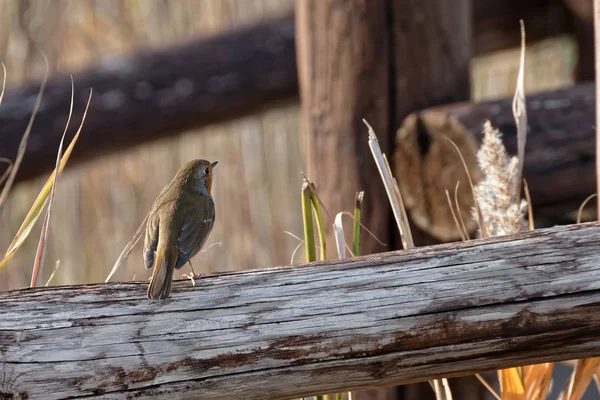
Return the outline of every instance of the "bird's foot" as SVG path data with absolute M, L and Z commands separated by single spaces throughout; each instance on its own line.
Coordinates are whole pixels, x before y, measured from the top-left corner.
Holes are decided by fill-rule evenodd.
M 200 278 L 202 276 L 199 274 L 196 275 L 192 273 L 186 274 L 188 273 L 184 273 L 183 275 L 182 273 L 182 278 L 189 279 L 192 281 L 192 286 L 196 287 L 195 286 L 196 279 Z

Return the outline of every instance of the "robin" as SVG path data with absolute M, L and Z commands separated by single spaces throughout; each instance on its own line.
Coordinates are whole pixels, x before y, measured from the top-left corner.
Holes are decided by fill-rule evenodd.
M 165 299 L 170 295 L 172 278 L 175 269 L 179 269 L 198 253 L 205 243 L 212 229 L 215 218 L 215 209 L 213 200 L 211 196 L 212 172 L 217 163 L 204 160 L 192 160 L 183 165 L 179 170 L 174 178 L 162 191 L 154 202 L 147 221 L 143 254 L 146 268 L 154 267 L 147 293 L 148 299 Z M 192 269 L 193 279 L 197 276 Z

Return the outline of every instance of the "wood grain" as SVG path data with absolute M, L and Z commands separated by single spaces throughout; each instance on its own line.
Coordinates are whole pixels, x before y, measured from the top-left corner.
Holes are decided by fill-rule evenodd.
M 334 391 L 415 382 L 443 376 L 458 376 L 504 367 L 600 355 L 600 282 L 598 272 L 600 224 L 585 224 L 536 231 L 514 236 L 465 242 L 292 267 L 279 267 L 200 278 L 195 288 L 187 281 L 176 282 L 171 300 L 152 303 L 145 298 L 146 283 L 118 283 L 16 290 L 0 293 L 0 396 L 33 399 L 81 398 L 224 399 L 240 396 L 249 399 L 281 399 Z

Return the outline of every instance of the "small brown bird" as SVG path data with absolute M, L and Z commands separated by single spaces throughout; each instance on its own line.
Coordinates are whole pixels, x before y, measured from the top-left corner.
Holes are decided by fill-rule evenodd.
M 154 267 L 147 294 L 149 299 L 165 299 L 170 295 L 172 277 L 175 269 L 179 269 L 189 261 L 204 245 L 212 229 L 215 218 L 215 209 L 213 200 L 211 196 L 212 170 L 216 165 L 217 161 L 212 163 L 205 160 L 194 160 L 188 162 L 181 167 L 172 181 L 164 188 L 155 201 L 150 212 L 147 223 L 143 253 L 146 268 Z

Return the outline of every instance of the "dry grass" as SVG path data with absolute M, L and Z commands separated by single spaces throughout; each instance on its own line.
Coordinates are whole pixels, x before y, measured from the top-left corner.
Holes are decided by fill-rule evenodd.
M 488 120 L 484 126 L 484 137 L 482 145 L 478 153 L 477 158 L 484 177 L 482 181 L 475 187 L 475 194 L 482 214 L 486 232 L 490 236 L 498 236 L 518 233 L 526 227 L 524 217 L 526 209 L 526 200 L 519 201 L 519 185 L 521 181 L 521 175 L 518 167 L 519 161 L 518 157 L 509 157 L 503 144 L 499 131 L 491 126 Z M 478 215 L 474 212 L 474 218 L 478 220 Z

